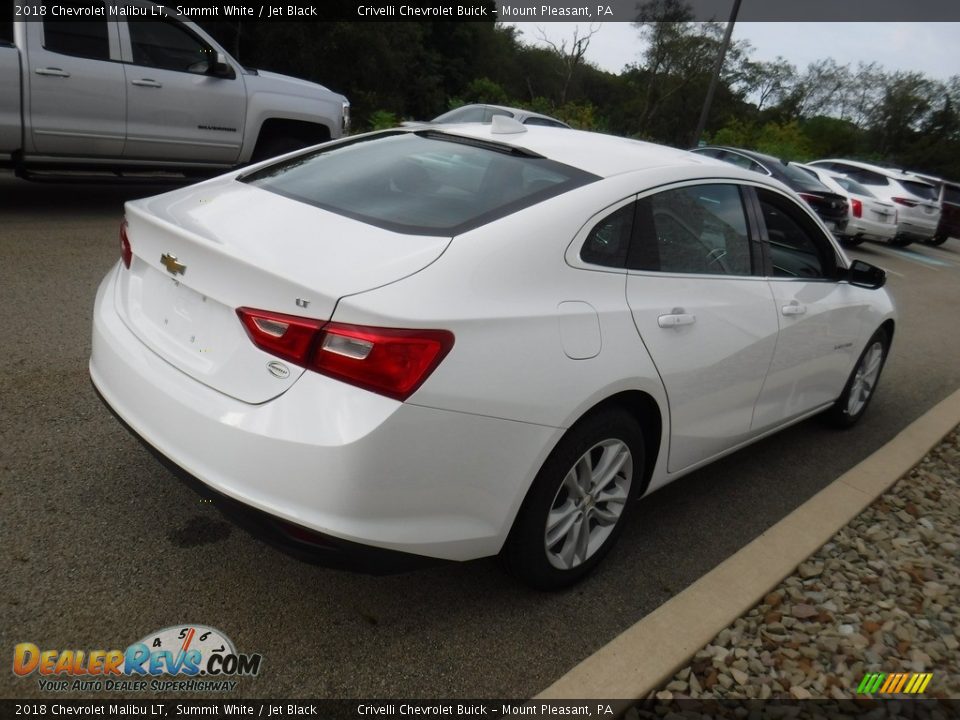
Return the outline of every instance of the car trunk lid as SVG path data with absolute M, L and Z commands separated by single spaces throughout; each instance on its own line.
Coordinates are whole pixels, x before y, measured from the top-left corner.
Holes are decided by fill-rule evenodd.
M 418 271 L 435 260 L 444 251 L 451 238 L 400 234 L 360 222 L 234 180 L 229 177 L 126 204 L 126 221 L 133 257 L 130 268 L 121 270 L 116 304 L 125 323 L 145 345 L 189 376 L 221 392 L 248 403 L 263 403 L 285 392 L 304 371 L 254 346 L 235 310 L 250 307 L 325 321 L 330 319 L 339 298 L 393 282 Z

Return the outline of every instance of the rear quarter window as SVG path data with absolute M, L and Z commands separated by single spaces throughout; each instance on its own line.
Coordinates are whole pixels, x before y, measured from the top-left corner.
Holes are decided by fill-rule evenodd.
M 412 133 L 391 132 L 359 138 L 288 159 L 241 177 L 242 182 L 386 229 L 409 234 L 450 236 L 463 232 L 598 179 L 590 173 L 504 145 L 430 131 Z

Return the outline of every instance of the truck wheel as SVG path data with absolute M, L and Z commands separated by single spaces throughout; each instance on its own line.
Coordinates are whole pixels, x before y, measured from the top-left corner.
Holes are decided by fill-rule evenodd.
M 912 238 L 907 237 L 899 235 L 890 240 L 890 244 L 897 247 L 905 247 L 909 245 L 913 242 Z
M 947 234 L 940 234 L 926 240 L 927 244 L 935 246 L 939 246 L 945 243 L 948 238 Z

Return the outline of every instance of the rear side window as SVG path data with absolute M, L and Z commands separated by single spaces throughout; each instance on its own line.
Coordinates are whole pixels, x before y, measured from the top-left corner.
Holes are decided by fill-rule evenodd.
M 865 185 L 879 187 L 889 186 L 889 179 L 884 175 L 880 173 L 866 169 L 840 163 L 832 163 L 831 169 L 847 176 Z
M 742 168 L 766 175 L 770 174 L 768 170 L 761 164 L 741 154 L 729 152 L 723 152 L 719 158 L 727 162 Z
M 629 204 L 613 212 L 598 223 L 590 232 L 581 251 L 581 258 L 584 262 L 603 266 L 620 268 L 624 267 L 626 260 L 631 238 L 635 208 L 635 202 Z
M 870 198 L 875 197 L 871 191 L 867 187 L 848 177 L 842 176 L 831 176 L 834 181 L 842 188 L 848 192 Z
M 99 60 L 110 60 L 108 26 L 107 21 L 93 21 L 59 20 L 51 18 L 43 20 L 44 47 L 47 51 L 73 56 Z
M 434 131 L 388 132 L 340 143 L 288 159 L 239 178 L 257 187 L 380 227 L 402 233 L 447 236 L 460 233 L 598 179 L 590 173 L 499 143 L 463 138 Z
M 785 197 L 766 190 L 756 189 L 767 231 L 774 277 L 812 279 L 833 277 L 836 269 L 836 259 L 829 242 L 824 238 L 815 222 Z
M 665 191 L 640 199 L 637 208 L 637 230 L 627 265 L 632 269 L 687 274 L 750 275 L 752 271 L 747 223 L 739 188 L 735 185 L 718 184 L 693 186 Z
M 945 184 L 944 189 L 943 201 L 960 205 L 960 186 Z

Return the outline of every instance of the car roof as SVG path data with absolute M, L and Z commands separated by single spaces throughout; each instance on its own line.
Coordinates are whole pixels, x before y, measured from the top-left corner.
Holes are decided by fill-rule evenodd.
M 925 179 L 913 174 L 896 169 L 879 165 L 859 161 L 840 158 L 827 158 L 813 161 L 810 163 L 843 163 L 855 167 L 875 172 L 899 181 L 905 180 L 935 186 Z
M 693 169 L 698 166 L 709 168 L 709 175 L 752 180 L 763 176 L 715 159 L 681 150 L 648 142 L 598 133 L 560 128 L 522 125 L 523 132 L 507 133 L 494 132 L 494 126 L 471 123 L 431 126 L 431 131 L 477 139 L 516 147 L 586 171 L 601 177 L 607 177 L 633 171 L 662 167 L 688 167 Z M 426 128 L 409 128 L 415 132 Z
M 567 127 L 570 126 L 557 118 L 541 113 L 521 108 L 488 103 L 470 103 L 448 111 L 436 117 L 440 117 L 467 108 L 487 108 L 501 110 L 507 112 L 516 117 L 524 118 L 541 118 L 562 124 Z
M 701 148 L 696 148 L 695 150 L 711 149 L 728 151 L 741 154 L 758 161 L 772 163 L 779 165 L 785 165 L 788 164 L 776 157 L 755 151 L 735 147 L 727 146 L 708 145 Z

